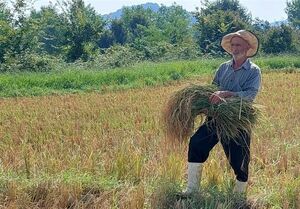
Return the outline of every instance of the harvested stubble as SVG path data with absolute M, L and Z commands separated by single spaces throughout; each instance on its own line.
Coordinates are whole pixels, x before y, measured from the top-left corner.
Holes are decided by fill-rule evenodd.
M 200 125 L 206 122 L 209 127 L 215 126 L 218 138 L 227 141 L 233 139 L 241 133 L 245 131 L 250 133 L 252 126 L 256 123 L 259 112 L 258 106 L 252 103 L 236 97 L 231 98 L 219 104 L 211 104 L 209 101 L 209 96 L 219 89 L 213 85 L 199 86 L 201 85 L 190 85 L 185 88 L 173 94 L 168 101 L 163 113 L 163 119 L 165 126 L 165 130 L 168 138 L 172 140 L 176 139 L 182 142 L 184 140 L 189 138 L 193 131 L 196 118 L 200 117 Z M 209 120 L 205 119 L 209 117 Z

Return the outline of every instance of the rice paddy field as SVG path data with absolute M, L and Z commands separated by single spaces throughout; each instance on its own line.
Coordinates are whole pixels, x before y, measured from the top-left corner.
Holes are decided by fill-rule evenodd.
M 95 208 L 108 209 L 171 208 L 182 209 L 191 208 L 220 209 L 231 208 L 300 209 L 300 72 L 295 70 L 282 71 L 281 70 L 263 72 L 263 85 L 256 102 L 263 106 L 263 116 L 253 131 L 251 147 L 250 177 L 247 200 L 242 200 L 233 194 L 234 176 L 220 145 L 216 146 L 205 165 L 201 186 L 201 192 L 190 199 L 178 199 L 177 194 L 186 186 L 187 152 L 188 141 L 180 144 L 167 140 L 161 118 L 163 109 L 170 95 L 189 84 L 207 84 L 211 82 L 212 74 L 200 74 L 163 84 L 124 89 L 117 91 L 92 91 L 75 94 L 42 95 L 33 97 L 3 97 L 0 102 L 0 208 Z

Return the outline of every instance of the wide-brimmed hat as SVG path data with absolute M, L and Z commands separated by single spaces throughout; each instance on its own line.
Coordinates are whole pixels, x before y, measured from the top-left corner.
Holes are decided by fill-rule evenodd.
M 257 53 L 259 44 L 258 39 L 254 34 L 248 31 L 244 30 L 239 30 L 239 31 L 225 35 L 222 39 L 221 44 L 224 50 L 231 54 L 232 54 L 231 43 L 231 39 L 234 37 L 239 37 L 246 41 L 249 45 L 250 47 L 246 55 L 247 57 L 251 57 L 255 55 Z

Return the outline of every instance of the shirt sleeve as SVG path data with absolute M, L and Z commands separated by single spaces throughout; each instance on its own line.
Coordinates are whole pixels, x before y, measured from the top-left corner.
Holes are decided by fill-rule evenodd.
M 220 86 L 220 73 L 223 67 L 223 65 L 220 65 L 218 69 L 216 70 L 214 78 L 212 82 L 212 84 L 219 86 Z
M 236 92 L 235 91 L 235 95 L 244 99 L 248 101 L 253 101 L 255 98 L 260 88 L 261 84 L 261 72 L 259 68 L 253 68 L 255 69 L 250 69 L 254 71 L 253 72 L 249 78 L 244 84 L 242 87 L 242 91 Z

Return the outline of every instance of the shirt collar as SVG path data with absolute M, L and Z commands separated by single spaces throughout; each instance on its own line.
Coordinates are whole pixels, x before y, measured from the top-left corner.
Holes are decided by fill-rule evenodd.
M 251 65 L 250 60 L 248 57 L 245 62 L 244 62 L 240 68 L 236 69 L 237 70 L 243 69 L 247 70 L 251 68 Z M 230 62 L 230 66 L 233 68 L 233 58 Z

